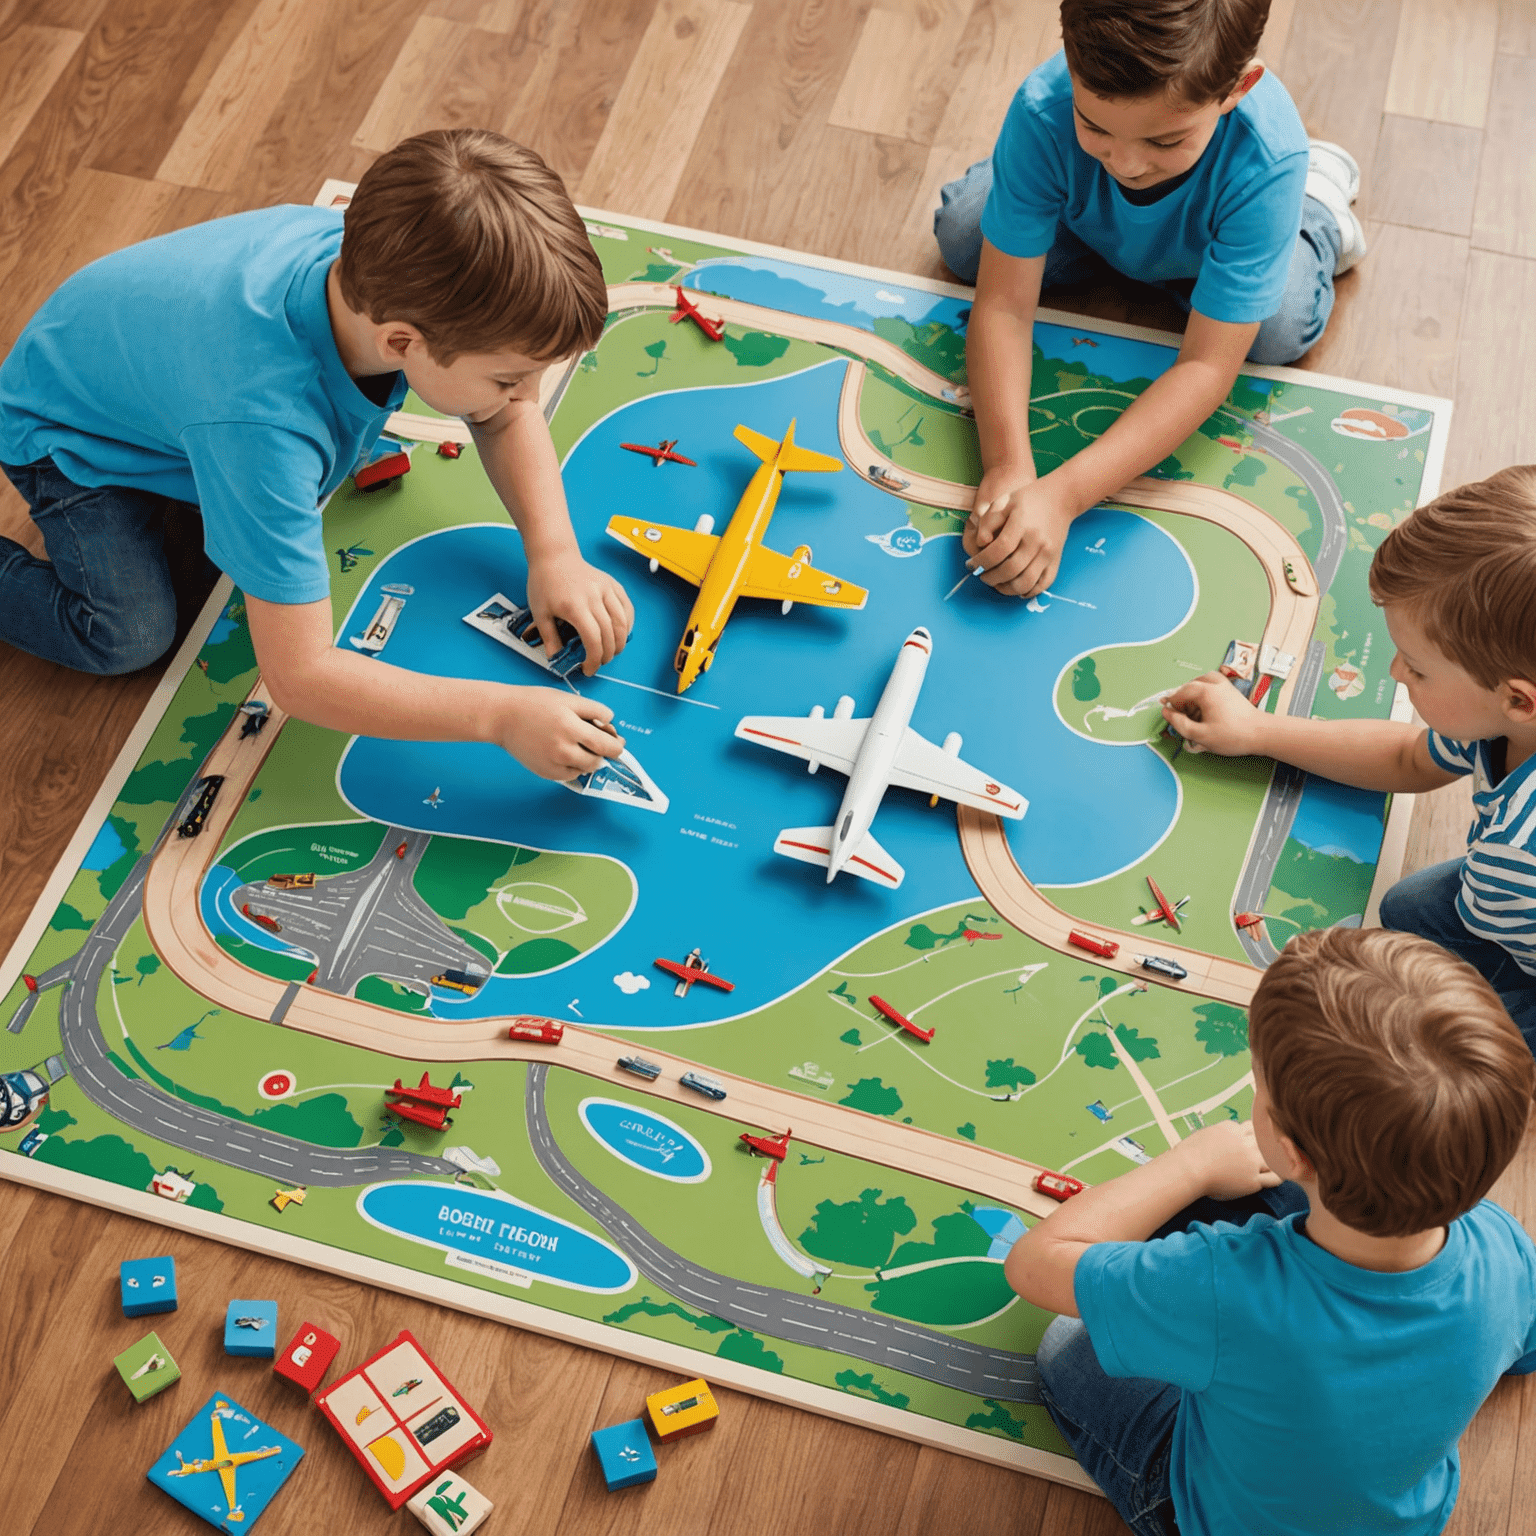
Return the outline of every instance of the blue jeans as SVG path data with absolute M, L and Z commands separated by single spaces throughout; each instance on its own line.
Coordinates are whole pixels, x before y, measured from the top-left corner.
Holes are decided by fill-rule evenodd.
M 1340 245 L 1340 234 L 1334 218 L 1317 199 L 1306 197 L 1303 202 L 1301 225 L 1280 309 L 1262 324 L 1248 355 L 1250 361 L 1268 364 L 1288 364 L 1303 355 L 1322 335 L 1334 305 L 1334 272 Z M 942 256 L 951 271 L 966 282 L 975 283 L 982 245 L 980 222 L 993 179 L 990 157 L 971 166 L 963 177 L 944 185 L 934 219 L 935 234 Z M 1042 287 L 1046 289 L 1090 281 L 1116 269 L 1064 227 L 1060 226 L 1047 258 Z M 1187 282 L 1149 284 L 1168 293 L 1188 312 L 1190 307 Z
M 40 561 L 15 541 L 0 537 L 0 640 L 38 657 L 86 673 L 114 676 L 152 664 L 171 647 L 177 631 L 177 602 L 164 549 L 165 514 L 178 504 L 161 495 L 123 487 L 85 488 L 73 483 L 47 458 L 22 467 L 0 466 L 28 503 L 50 558 Z
M 1154 1379 L 1109 1377 L 1100 1365 L 1083 1322 L 1058 1316 L 1047 1329 L 1035 1355 L 1043 1397 L 1052 1418 L 1086 1472 L 1092 1476 L 1136 1536 L 1163 1536 L 1177 1531 L 1171 1494 L 1171 1442 L 1181 1395 L 1180 1388 Z M 1199 1222 L 1230 1221 L 1241 1224 L 1260 1212 L 1280 1217 L 1309 1208 L 1305 1194 L 1296 1184 L 1284 1184 L 1241 1201 L 1225 1202 L 1204 1199 L 1187 1208 L 1154 1234 L 1151 1241 Z
M 1455 907 L 1460 888 L 1463 859 L 1455 859 L 1414 872 L 1397 883 L 1383 897 L 1380 909 L 1382 927 L 1417 934 L 1442 946 L 1475 967 L 1495 989 L 1530 1047 L 1536 1053 L 1536 978 L 1524 971 L 1501 945 L 1475 936 L 1466 927 Z

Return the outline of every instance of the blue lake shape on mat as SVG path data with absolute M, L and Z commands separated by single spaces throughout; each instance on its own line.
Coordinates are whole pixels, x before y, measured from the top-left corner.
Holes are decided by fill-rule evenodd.
M 1360 789 L 1310 775 L 1306 779 L 1290 836 L 1316 853 L 1349 859 L 1364 864 L 1377 861 L 1384 834 L 1385 794 Z
M 98 873 L 109 868 L 127 851 L 122 840 L 110 819 L 101 826 L 81 865 L 81 870 Z
M 709 1177 L 712 1165 L 705 1148 L 680 1126 L 658 1113 L 614 1100 L 595 1097 L 582 1100 L 578 1112 L 588 1131 L 600 1144 L 623 1161 L 650 1174 L 677 1183 L 698 1183 Z
M 619 1250 L 565 1221 L 504 1194 L 482 1192 L 457 1185 L 428 1182 L 391 1182 L 367 1187 L 357 1198 L 358 1212 L 373 1225 L 415 1243 L 521 1270 L 535 1278 L 564 1288 L 604 1294 L 622 1293 L 636 1283 L 637 1270 Z

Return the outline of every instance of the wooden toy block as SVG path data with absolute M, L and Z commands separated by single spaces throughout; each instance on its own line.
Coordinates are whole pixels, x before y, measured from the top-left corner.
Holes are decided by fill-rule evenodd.
M 277 1303 L 273 1301 L 234 1299 L 228 1303 L 224 1333 L 224 1350 L 229 1355 L 272 1359 L 274 1355 L 278 1315 Z
M 309 1394 L 317 1390 L 340 1349 L 339 1339 L 315 1325 L 306 1322 L 275 1361 L 274 1368 L 275 1373 L 298 1384 Z
M 393 1510 L 397 1510 L 430 1481 L 491 1444 L 492 1432 L 435 1367 L 431 1359 L 408 1331 L 402 1331 L 393 1343 L 316 1395 L 315 1401 Z
M 666 1442 L 680 1439 L 714 1427 L 718 1421 L 719 1410 L 707 1383 L 700 1378 L 647 1396 L 646 1407 L 652 1431 L 659 1441 Z
M 146 1476 L 190 1511 L 222 1531 L 233 1533 L 250 1531 L 304 1454 L 304 1450 L 224 1394 L 216 1393 L 181 1431 Z
M 614 1491 L 654 1480 L 657 1474 L 657 1463 L 642 1420 L 636 1419 L 593 1432 L 591 1438 L 608 1490 Z
M 142 1403 L 182 1378 L 180 1370 L 170 1353 L 156 1333 L 152 1332 L 113 1359 L 114 1364 L 136 1402 Z
M 439 1477 L 432 1478 L 407 1504 L 407 1508 L 427 1530 L 437 1536 L 467 1536 L 481 1526 L 493 1508 L 493 1504 L 456 1473 L 446 1472 Z
M 174 1257 L 169 1256 L 122 1261 L 120 1265 L 120 1286 L 123 1312 L 126 1316 L 135 1317 L 176 1310 L 178 1302 Z

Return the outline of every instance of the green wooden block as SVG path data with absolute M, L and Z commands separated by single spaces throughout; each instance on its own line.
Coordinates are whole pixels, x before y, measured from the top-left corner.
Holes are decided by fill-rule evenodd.
M 114 1365 L 137 1402 L 142 1403 L 179 1380 L 182 1373 L 157 1333 L 152 1332 L 115 1358 Z

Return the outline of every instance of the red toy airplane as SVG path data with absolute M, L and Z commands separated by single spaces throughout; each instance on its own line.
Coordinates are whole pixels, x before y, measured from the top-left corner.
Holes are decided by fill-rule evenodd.
M 712 320 L 704 316 L 686 296 L 682 287 L 676 287 L 676 305 L 674 313 L 670 318 L 673 324 L 685 319 L 692 319 L 713 342 L 723 340 L 724 330 L 724 320 Z
M 1175 931 L 1181 931 L 1181 926 L 1176 909 L 1167 899 L 1150 875 L 1147 875 L 1146 881 L 1153 896 L 1157 903 L 1161 917 Z
M 663 462 L 672 462 L 691 467 L 697 467 L 696 461 L 673 451 L 678 439 L 667 440 L 663 439 L 657 447 L 626 442 L 618 445 L 623 449 L 651 457 L 655 467 L 659 467 Z
M 431 1084 L 428 1072 L 424 1072 L 420 1084 L 413 1087 L 404 1086 L 398 1077 L 393 1088 L 385 1090 L 387 1111 L 403 1118 L 436 1130 L 442 1130 L 452 1123 L 448 1116 L 448 1110 L 460 1107 L 462 1099 L 449 1088 L 440 1088 Z
M 896 1025 L 922 1042 L 927 1043 L 933 1039 L 934 1029 L 923 1029 L 878 996 L 870 995 L 869 1003 L 890 1022 Z
M 778 1162 L 783 1161 L 786 1156 L 793 1128 L 788 1128 L 780 1137 L 770 1137 L 742 1132 L 740 1138 L 752 1152 L 762 1154 Z
M 689 989 L 694 982 L 702 982 L 726 992 L 733 991 L 735 984 L 709 972 L 708 962 L 701 958 L 699 948 L 695 947 L 681 963 L 660 957 L 652 963 L 678 980 L 673 993 L 679 997 L 686 997 Z

